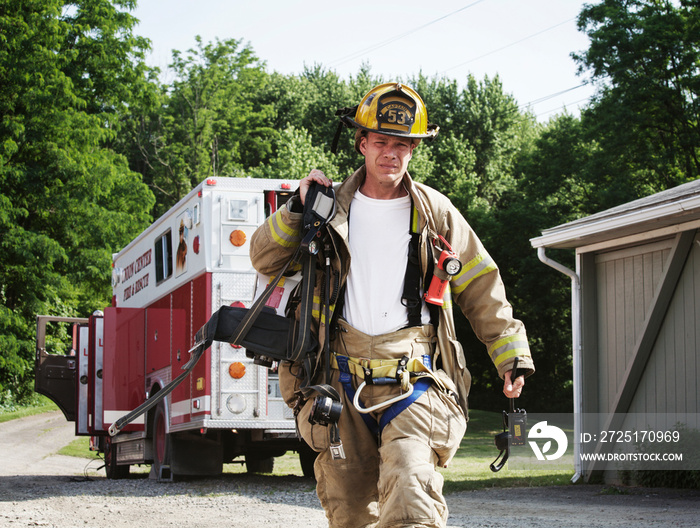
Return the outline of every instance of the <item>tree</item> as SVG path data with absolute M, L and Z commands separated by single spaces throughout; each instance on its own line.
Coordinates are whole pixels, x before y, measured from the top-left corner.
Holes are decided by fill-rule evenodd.
M 469 74 L 465 88 L 460 90 L 456 81 L 441 78 L 428 79 L 422 76 L 410 81 L 424 99 L 429 110 L 429 120 L 441 126 L 437 141 L 427 144 L 431 152 L 434 165 L 433 173 L 426 177 L 425 181 L 448 196 L 467 218 L 474 219 L 483 215 L 496 206 L 504 192 L 515 185 L 514 163 L 519 152 L 530 144 L 534 137 L 534 119 L 530 116 L 521 114 L 513 96 L 504 92 L 499 78 L 490 79 L 486 76 L 481 82 Z
M 355 79 L 351 79 L 347 82 L 340 79 L 336 73 L 326 70 L 320 66 L 306 67 L 300 75 L 282 75 L 277 73 L 271 74 L 269 81 L 258 95 L 262 104 L 274 105 L 274 129 L 281 131 L 290 126 L 307 131 L 311 145 L 327 154 L 331 154 L 333 141 L 338 129 L 339 119 L 335 114 L 338 109 L 357 104 L 365 93 L 374 85 L 367 68 L 363 68 Z M 332 159 L 341 181 L 352 173 L 359 165 L 359 157 L 354 150 L 354 134 L 345 128 L 338 137 L 338 145 Z M 280 144 L 279 140 L 273 148 L 273 157 L 280 157 L 276 150 Z
M 255 55 L 251 47 L 232 39 L 205 44 L 197 36 L 196 46 L 185 53 L 175 50 L 170 68 L 175 77 L 171 85 L 160 89 L 158 110 L 143 109 L 143 114 L 133 113 L 129 126 L 130 133 L 138 148 L 131 150 L 131 166 L 141 168 L 146 182 L 154 189 L 158 198 L 156 214 L 163 213 L 206 177 L 243 175 L 244 169 L 256 166 L 269 157 L 271 144 L 277 133 L 272 126 L 273 106 L 267 103 L 261 104 L 257 93 L 264 88 L 267 81 L 264 65 Z
M 57 0 L 6 0 L 0 11 L 0 86 L 0 209 L 0 348 L 4 353 L 0 365 L 0 389 L 12 389 L 14 398 L 24 399 L 31 395 L 29 370 L 34 353 L 34 321 L 37 313 L 69 315 L 90 313 L 108 303 L 111 256 L 148 223 L 153 197 L 137 175 L 128 169 L 125 159 L 109 148 L 119 128 L 119 115 L 128 108 L 130 94 L 143 90 L 143 50 L 147 42 L 132 35 L 135 20 L 119 8 L 133 8 L 132 1 L 87 0 L 67 3 Z
M 563 114 L 540 126 L 532 148 L 524 149 L 515 162 L 516 186 L 504 194 L 497 208 L 493 210 L 484 233 L 491 245 L 517 316 L 525 322 L 537 370 L 536 376 L 526 390 L 526 405 L 558 412 L 570 411 L 572 403 L 572 373 L 570 281 L 563 275 L 541 264 L 528 240 L 539 235 L 544 229 L 570 221 L 585 215 L 596 201 L 596 188 L 587 179 L 591 161 L 596 151 L 595 145 L 586 143 L 583 127 L 579 119 L 567 114 Z M 551 257 L 574 268 L 573 253 L 548 250 Z M 477 372 L 475 378 L 482 383 L 489 383 L 489 379 L 480 379 L 481 372 Z M 477 400 L 476 404 L 483 408 L 488 403 Z
M 584 125 L 601 146 L 595 176 L 599 187 L 607 190 L 600 207 L 607 207 L 671 187 L 700 176 L 700 132 L 698 128 L 700 113 L 700 33 L 697 26 L 700 21 L 700 7 L 697 0 L 605 0 L 597 5 L 587 5 L 579 15 L 578 25 L 591 39 L 590 47 L 585 53 L 574 56 L 582 73 L 588 71 L 599 84 L 600 89 L 590 109 L 584 113 Z
M 290 125 L 281 132 L 273 145 L 273 150 L 277 153 L 270 161 L 248 171 L 248 176 L 256 178 L 276 178 L 298 180 L 307 176 L 312 169 L 316 168 L 321 170 L 330 178 L 335 181 L 339 181 L 338 169 L 334 159 L 321 147 L 314 146 L 308 131 Z

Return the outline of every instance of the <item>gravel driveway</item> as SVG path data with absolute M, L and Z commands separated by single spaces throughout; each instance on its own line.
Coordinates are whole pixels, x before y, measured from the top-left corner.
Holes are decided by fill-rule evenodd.
M 103 527 L 111 525 L 128 528 L 182 526 L 190 528 L 235 527 L 319 528 L 326 526 L 325 517 L 316 497 L 313 481 L 297 476 L 251 476 L 243 474 L 225 474 L 218 478 L 195 479 L 171 483 L 158 483 L 138 475 L 125 480 L 109 481 L 93 460 L 86 471 L 87 460 L 54 454 L 73 439 L 73 424 L 66 423 L 61 413 L 53 412 L 0 424 L 0 527 Z M 450 512 L 449 527 L 579 528 L 616 527 L 700 527 L 700 492 L 635 488 L 625 489 L 625 494 L 605 494 L 601 486 L 574 485 L 559 487 L 503 489 L 496 488 L 447 495 Z

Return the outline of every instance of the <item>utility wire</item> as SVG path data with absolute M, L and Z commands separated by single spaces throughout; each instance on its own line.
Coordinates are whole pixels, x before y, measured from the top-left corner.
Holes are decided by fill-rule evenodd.
M 572 102 L 563 104 L 562 106 L 546 111 L 537 114 L 536 117 L 540 117 L 555 112 L 560 111 L 564 108 L 575 105 L 580 103 L 589 101 L 589 98 L 585 98 Z
M 429 26 L 485 1 L 486 0 L 478 0 L 457 10 L 440 17 L 427 23 L 381 42 L 345 56 L 329 63 L 329 66 L 338 66 L 363 55 L 369 53 L 386 46 L 394 42 L 423 29 Z
M 545 29 L 502 47 L 491 51 L 479 56 L 446 69 L 442 73 L 446 73 L 446 72 L 465 65 L 501 51 L 547 32 L 574 20 L 578 17 L 573 17 L 548 28 Z
M 546 101 L 558 96 L 580 88 L 588 85 L 588 81 L 578 85 L 555 93 L 548 95 L 521 105 L 520 106 L 520 110 Z

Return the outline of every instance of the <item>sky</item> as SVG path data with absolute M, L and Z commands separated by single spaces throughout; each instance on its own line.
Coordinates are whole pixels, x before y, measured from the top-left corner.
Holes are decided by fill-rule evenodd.
M 594 92 L 586 77 L 577 75 L 577 64 L 571 57 L 571 52 L 584 52 L 588 47 L 588 38 L 576 28 L 576 18 L 585 2 L 573 0 L 358 0 L 139 0 L 134 16 L 140 20 L 136 33 L 151 40 L 153 50 L 146 61 L 161 68 L 163 82 L 169 81 L 167 68 L 174 50 L 185 51 L 195 46 L 195 37 L 200 36 L 205 43 L 234 38 L 250 45 L 259 59 L 265 61 L 267 70 L 288 74 L 301 74 L 305 67 L 321 66 L 337 73 L 343 80 L 357 75 L 363 63 L 369 65 L 373 74 L 389 81 L 399 78 L 406 80 L 419 74 L 450 78 L 464 86 L 470 73 L 478 80 L 499 76 L 505 93 L 511 94 L 523 109 L 529 107 L 541 122 L 565 110 L 576 116 Z

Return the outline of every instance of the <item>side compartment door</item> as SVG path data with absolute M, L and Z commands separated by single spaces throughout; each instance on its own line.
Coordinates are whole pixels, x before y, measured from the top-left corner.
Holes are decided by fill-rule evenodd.
M 89 386 L 88 395 L 88 406 L 89 412 L 92 416 L 88 429 L 91 434 L 103 434 L 108 429 L 104 427 L 103 420 L 103 388 L 104 384 L 103 371 L 104 343 L 104 316 L 101 312 L 100 314 L 91 316 L 89 325 L 90 331 L 88 351 L 89 360 L 88 369 L 88 382 Z
M 57 404 L 68 421 L 75 421 L 76 415 L 76 404 L 77 324 L 86 324 L 89 319 L 48 316 L 37 316 L 37 335 L 35 361 L 35 391 L 48 397 Z
M 105 310 L 104 323 L 104 339 L 102 373 L 102 400 L 103 422 L 100 424 L 105 431 L 115 421 L 140 405 L 145 399 L 145 347 L 146 325 L 145 310 L 137 308 L 118 308 L 110 307 Z M 144 419 L 143 415 L 124 427 L 123 431 L 144 431 Z
M 90 435 L 90 428 L 94 422 L 94 417 L 89 405 L 89 329 L 88 325 L 79 325 L 77 328 L 77 383 L 76 392 L 77 405 L 76 428 L 76 435 Z
M 182 374 L 182 367 L 189 361 L 189 357 L 186 340 L 186 314 L 184 309 L 172 309 L 172 338 L 170 344 L 170 350 L 173 357 L 172 363 L 171 380 Z M 191 400 L 192 382 L 192 373 L 171 393 L 171 425 L 183 424 L 191 421 L 192 404 Z

